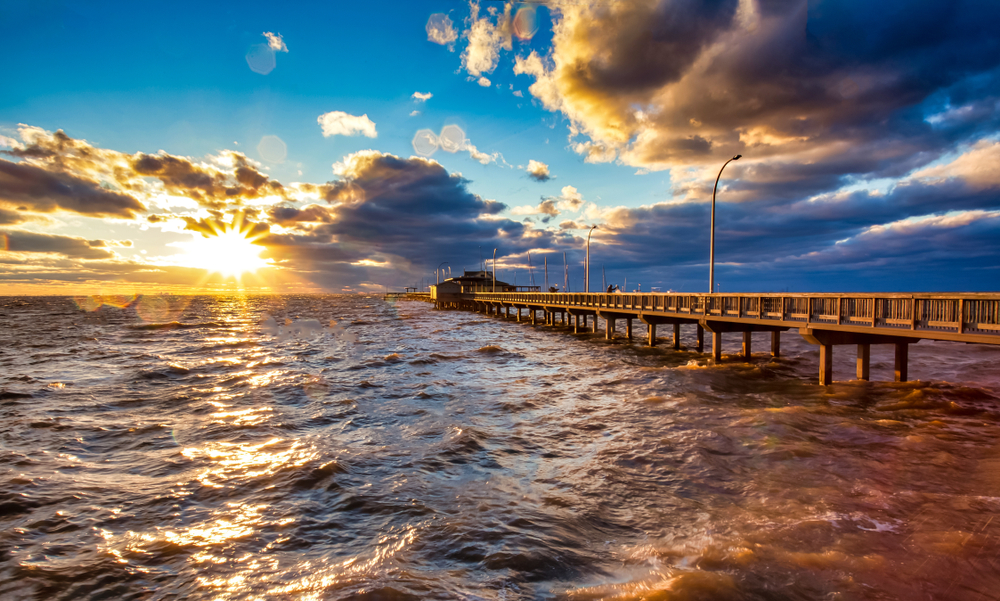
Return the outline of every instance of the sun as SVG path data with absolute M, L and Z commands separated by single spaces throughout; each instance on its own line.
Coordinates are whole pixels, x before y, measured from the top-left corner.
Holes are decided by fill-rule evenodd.
M 232 224 L 225 224 L 209 233 L 178 245 L 184 247 L 185 253 L 180 258 L 184 265 L 202 269 L 229 277 L 239 277 L 244 274 L 254 272 L 270 264 L 269 260 L 262 259 L 260 255 L 265 249 L 255 243 L 262 235 L 252 235 L 250 226 L 245 228 L 235 218 Z

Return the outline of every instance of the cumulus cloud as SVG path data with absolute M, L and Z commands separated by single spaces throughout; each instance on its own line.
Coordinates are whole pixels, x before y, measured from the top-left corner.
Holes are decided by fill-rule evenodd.
M 332 111 L 319 116 L 317 120 L 321 126 L 324 137 L 339 135 L 349 136 L 362 135 L 371 138 L 377 138 L 376 124 L 368 118 L 367 114 L 356 116 L 340 111 Z
M 433 93 L 426 92 L 428 93 L 414 92 L 411 97 L 418 102 L 424 102 L 428 100 L 433 97 Z
M 899 0 L 891 0 L 874 7 L 859 0 L 833 5 L 798 2 L 755 2 L 732 0 L 707 3 L 642 0 L 624 3 L 575 3 L 559 6 L 550 54 L 531 53 L 516 59 L 515 72 L 533 78 L 529 91 L 547 110 L 560 112 L 570 120 L 571 147 L 592 162 L 617 161 L 647 170 L 670 169 L 673 181 L 712 179 L 709 172 L 729 156 L 739 153 L 747 157 L 734 173 L 761 198 L 792 183 L 801 195 L 829 191 L 854 178 L 898 177 L 951 151 L 956 140 L 975 140 L 1000 125 L 998 73 L 1000 63 L 989 24 L 1000 20 L 1000 5 L 961 5 L 937 1 L 918 5 Z M 680 192 L 692 198 L 704 198 L 704 187 L 682 185 Z M 831 173 L 808 174 L 826 167 Z
M 487 78 L 483 76 L 482 76 L 478 78 L 477 83 L 479 85 L 482 87 L 490 87 L 491 85 L 491 81 Z
M 267 40 L 268 46 L 272 51 L 279 52 L 288 52 L 288 48 L 282 38 L 281 34 L 276 34 L 269 32 L 265 32 L 262 34 Z
M 458 36 L 452 21 L 445 13 L 436 13 L 431 15 L 426 24 L 426 29 L 428 40 L 440 45 L 447 45 L 451 51 Z
M 547 164 L 530 159 L 526 170 L 530 178 L 541 183 L 547 181 L 551 178 L 549 168 Z
M 142 203 L 130 195 L 105 189 L 96 181 L 63 172 L 54 172 L 26 163 L 15 163 L 0 159 L 0 204 L 9 207 L 6 212 L 8 222 L 19 221 L 9 209 L 46 213 L 61 210 L 92 216 L 131 218 L 145 209 Z
M 470 5 L 469 29 L 462 35 L 468 39 L 468 44 L 461 56 L 463 68 L 471 75 L 480 79 L 480 85 L 483 85 L 481 75 L 493 72 L 498 64 L 500 49 L 511 50 L 512 46 L 511 33 L 511 15 L 512 3 L 505 4 L 502 13 L 494 6 L 488 7 L 486 16 L 479 17 L 479 4 L 473 1 Z

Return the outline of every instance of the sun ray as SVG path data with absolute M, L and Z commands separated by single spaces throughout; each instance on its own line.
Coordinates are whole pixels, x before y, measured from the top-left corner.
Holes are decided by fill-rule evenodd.
M 230 223 L 218 222 L 209 224 L 210 231 L 187 242 L 177 243 L 185 252 L 177 257 L 181 265 L 203 269 L 209 273 L 217 273 L 226 278 L 235 278 L 239 280 L 243 275 L 257 271 L 272 264 L 272 260 L 259 257 L 265 248 L 255 243 L 263 237 L 264 233 L 254 232 L 253 224 L 244 224 L 242 216 L 237 214 Z

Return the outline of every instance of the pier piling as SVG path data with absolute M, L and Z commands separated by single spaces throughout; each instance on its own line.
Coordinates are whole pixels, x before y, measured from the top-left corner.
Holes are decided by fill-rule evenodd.
M 870 380 L 870 344 L 857 344 L 857 380 L 867 381 Z

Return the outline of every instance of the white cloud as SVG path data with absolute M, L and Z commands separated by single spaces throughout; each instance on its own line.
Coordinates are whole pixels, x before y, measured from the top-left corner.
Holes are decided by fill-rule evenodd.
M 270 49 L 276 52 L 288 52 L 288 49 L 282 38 L 281 34 L 276 34 L 269 32 L 264 32 L 263 34 L 268 41 L 268 45 Z
M 960 178 L 973 188 L 978 190 L 1000 187 L 1000 142 L 989 140 L 980 140 L 972 148 L 949 163 L 925 168 L 913 174 L 913 178 L 928 184 L 932 184 L 944 181 L 951 178 Z
M 582 196 L 574 186 L 564 186 L 561 190 L 561 195 L 555 199 L 560 210 L 574 211 L 579 209 L 585 201 Z
M 418 92 L 414 92 L 411 97 L 413 99 L 418 102 L 424 102 L 432 98 L 433 94 L 429 92 L 425 93 Z
M 511 31 L 511 14 L 512 4 L 506 4 L 503 13 L 499 13 L 496 8 L 491 6 L 488 10 L 489 16 L 478 19 L 479 5 L 474 1 L 470 6 L 471 13 L 469 19 L 471 26 L 469 30 L 463 34 L 469 41 L 468 45 L 462 55 L 462 65 L 473 77 L 478 77 L 484 73 L 492 73 L 498 64 L 500 47 L 506 50 L 512 50 Z M 496 17 L 496 23 L 491 22 L 490 17 Z
M 518 97 L 523 98 L 523 93 L 519 90 L 515 90 L 513 93 L 514 96 Z
M 324 137 L 339 135 L 349 136 L 362 135 L 371 138 L 377 138 L 376 124 L 370 120 L 366 114 L 359 116 L 354 116 L 341 111 L 332 111 L 319 116 L 317 120 L 321 126 Z
M 430 16 L 426 25 L 426 31 L 428 36 L 428 40 L 440 45 L 448 45 L 450 50 L 454 49 L 454 43 L 457 39 L 457 33 L 450 18 L 443 13 L 435 13 Z
M 477 81 L 478 85 L 482 86 L 483 87 L 490 87 L 491 83 L 491 82 L 488 78 L 484 77 L 480 77 Z
M 415 116 L 419 115 L 422 113 L 418 110 L 414 110 L 408 115 L 412 117 Z
M 530 159 L 526 170 L 529 176 L 536 181 L 543 182 L 548 180 L 551 178 L 549 168 L 547 164 Z

